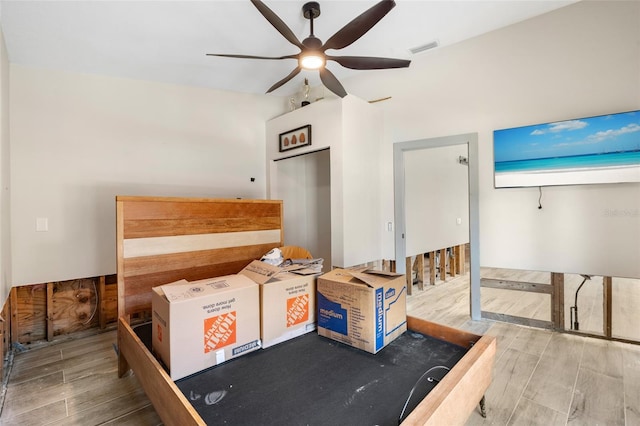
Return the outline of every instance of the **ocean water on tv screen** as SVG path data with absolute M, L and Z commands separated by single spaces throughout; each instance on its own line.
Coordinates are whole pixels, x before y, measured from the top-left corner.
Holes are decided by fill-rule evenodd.
M 631 151 L 627 152 L 622 152 L 561 157 L 495 162 L 495 173 L 508 172 L 545 171 L 569 169 L 573 170 L 631 166 L 640 164 L 640 151 Z

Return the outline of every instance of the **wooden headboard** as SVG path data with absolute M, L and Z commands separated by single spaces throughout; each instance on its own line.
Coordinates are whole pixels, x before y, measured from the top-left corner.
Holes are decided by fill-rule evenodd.
M 194 280 L 237 273 L 253 260 L 259 258 L 273 248 L 283 246 L 282 201 L 230 199 L 172 198 L 126 196 L 116 196 L 116 230 L 118 293 L 118 317 L 146 316 L 151 313 L 151 288 L 182 279 Z

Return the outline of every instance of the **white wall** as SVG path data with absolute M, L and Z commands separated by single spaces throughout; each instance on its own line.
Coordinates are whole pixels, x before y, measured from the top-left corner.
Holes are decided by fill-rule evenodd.
M 382 215 L 385 222 L 393 220 L 393 189 L 389 181 L 392 171 L 392 143 L 473 132 L 479 135 L 481 266 L 487 266 L 632 277 L 640 276 L 640 184 L 613 184 L 543 188 L 542 210 L 538 209 L 538 189 L 493 189 L 492 130 L 497 129 L 640 109 L 640 2 L 583 1 L 558 10 L 458 44 L 414 56 L 411 68 L 402 70 L 372 71 L 343 82 L 348 92 L 365 99 L 376 99 L 392 95 L 392 100 L 373 104 L 385 114 L 385 145 L 383 151 Z M 393 256 L 393 236 L 385 233 L 384 257 Z
M 343 252 L 344 263 L 339 266 L 348 267 L 382 259 L 382 237 L 384 226 L 380 212 L 381 190 L 380 192 L 381 176 L 379 172 L 381 164 L 381 114 L 361 99 L 348 95 L 343 101 L 342 178 Z
M 271 197 L 276 194 L 279 183 L 275 160 L 330 147 L 331 213 L 331 266 L 347 267 L 380 259 L 383 224 L 380 217 L 380 173 L 381 116 L 371 105 L 352 95 L 342 99 L 325 99 L 276 118 L 267 123 L 267 165 L 269 172 L 268 192 Z M 278 134 L 306 125 L 312 124 L 312 144 L 294 151 L 278 152 Z
M 405 203 L 406 256 L 410 256 L 468 243 L 469 239 L 469 209 L 468 166 L 459 163 L 458 157 L 468 158 L 467 145 L 462 145 L 449 146 L 408 151 L 404 153 L 405 187 L 404 195 Z M 456 219 L 460 219 L 459 225 Z
M 341 188 L 333 184 L 341 178 L 341 168 L 336 166 L 340 163 L 341 154 L 339 146 L 332 146 L 332 141 L 339 141 L 342 137 L 342 108 L 340 99 L 326 99 L 287 113 L 273 119 L 266 123 L 266 142 L 267 194 L 270 199 L 280 199 L 280 186 L 288 193 L 294 193 L 298 191 L 304 191 L 306 186 L 300 185 L 295 189 L 296 182 L 289 180 L 280 183 L 280 178 L 287 178 L 279 173 L 280 164 L 283 158 L 304 154 L 332 147 L 330 151 L 330 197 L 332 208 L 324 212 L 329 216 L 330 227 L 329 231 L 331 236 L 342 235 L 342 216 L 341 209 L 342 203 L 341 199 L 342 195 Z M 279 134 L 298 128 L 307 124 L 311 125 L 311 145 L 284 152 L 279 152 Z M 331 266 L 334 259 L 342 259 L 342 250 L 337 238 L 329 238 L 331 258 L 325 258 L 325 265 Z M 301 221 L 304 214 L 301 204 L 297 204 L 297 209 L 290 215 L 295 216 L 294 220 Z M 285 225 L 285 242 L 288 243 L 287 229 L 290 225 Z M 289 221 L 289 208 L 285 205 L 285 215 Z M 313 256 L 318 255 L 309 248 Z
M 115 273 L 115 195 L 148 195 L 265 198 L 265 122 L 281 111 L 284 102 L 277 98 L 90 75 L 74 74 L 29 68 L 11 64 L 11 160 L 13 255 L 13 285 L 20 285 Z M 49 232 L 36 232 L 36 218 L 48 218 Z
M 6 299 L 10 289 L 12 280 L 11 258 L 10 197 L 10 162 L 9 99 L 9 65 L 6 48 L 2 31 L 0 31 L 0 309 Z
M 304 155 L 298 156 L 275 162 L 275 174 L 274 179 L 278 184 L 271 193 L 271 198 L 283 200 L 284 216 L 284 245 L 293 245 L 306 248 L 314 257 L 326 259 L 324 269 L 328 272 L 331 259 L 331 221 L 330 160 L 330 150 L 322 150 Z
M 636 2 L 582 2 L 474 39 L 415 56 L 410 69 L 366 72 L 343 83 L 349 92 L 365 100 L 392 96 L 391 100 L 372 105 L 385 116 L 381 168 L 366 170 L 377 177 L 379 214 L 373 219 L 383 224 L 393 220 L 392 143 L 478 131 L 480 163 L 481 264 L 489 266 L 640 277 L 640 184 L 544 188 L 543 210 L 537 210 L 538 189 L 492 189 L 492 130 L 640 108 L 640 3 Z M 16 285 L 115 273 L 113 197 L 117 194 L 178 195 L 264 197 L 265 171 L 264 142 L 270 150 L 278 142 L 264 130 L 264 123 L 282 109 L 282 99 L 129 80 L 37 70 L 11 64 L 10 98 L 1 93 L 2 103 L 10 99 L 11 155 L 12 283 Z M 393 233 L 384 232 L 382 258 L 393 258 Z M 2 123 L 2 150 L 1 163 L 3 180 L 7 169 L 6 127 Z M 329 125 L 314 127 L 314 133 L 330 139 L 338 130 Z M 49 232 L 35 233 L 35 221 L 39 217 L 49 218 Z M 332 108 L 327 99 L 305 108 Z M 0 72 L 6 85 L 6 62 Z M 334 220 L 332 211 L 332 228 L 343 226 Z M 7 235 L 0 235 L 3 245 L 9 241 Z

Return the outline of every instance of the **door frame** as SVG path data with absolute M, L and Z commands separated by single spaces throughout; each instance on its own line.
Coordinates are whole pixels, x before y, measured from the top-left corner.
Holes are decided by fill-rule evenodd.
M 332 152 L 330 146 L 322 148 L 271 160 L 269 162 L 269 170 L 267 192 L 267 199 L 284 199 L 282 193 L 278 194 L 282 190 L 279 184 L 279 167 L 282 162 L 295 159 L 299 157 L 303 158 L 309 158 L 314 155 L 320 154 L 326 152 L 328 156 L 327 169 L 329 180 L 329 196 L 327 202 L 330 212 L 332 212 L 331 206 L 332 204 L 332 193 L 331 176 L 332 172 L 331 161 Z M 324 260 L 323 267 L 323 271 L 329 271 L 333 266 L 333 213 L 329 217 L 328 231 L 329 237 L 328 246 L 317 241 L 315 241 L 317 247 L 328 249 L 316 251 L 305 245 L 304 248 L 310 249 L 315 257 L 322 257 Z M 283 219 L 286 217 L 287 205 L 283 205 Z M 286 229 L 286 225 L 283 225 L 283 235 L 287 236 Z M 287 242 L 283 236 L 283 241 L 290 246 L 291 242 Z
M 394 184 L 395 257 L 396 269 L 397 273 L 406 273 L 406 239 L 404 238 L 406 231 L 405 204 L 405 177 L 404 152 L 457 145 L 466 145 L 468 154 L 469 230 L 470 260 L 470 315 L 473 320 L 481 320 L 480 279 L 479 238 L 479 178 L 478 155 L 478 133 L 465 134 L 395 143 L 393 146 Z

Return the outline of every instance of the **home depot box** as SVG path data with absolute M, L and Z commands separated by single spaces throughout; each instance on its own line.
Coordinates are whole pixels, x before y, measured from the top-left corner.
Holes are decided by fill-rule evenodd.
M 250 278 L 259 284 L 260 290 L 261 320 L 261 338 L 263 347 L 265 348 L 301 335 L 316 329 L 316 312 L 315 299 L 317 274 L 313 275 L 299 275 L 286 271 L 279 267 L 258 261 L 254 261 L 239 273 Z
M 385 272 L 368 270 L 362 272 L 340 269 L 334 269 L 318 278 L 317 286 L 318 308 L 318 334 L 328 337 L 372 353 L 376 353 L 406 330 L 406 284 L 404 276 Z
M 231 275 L 191 282 L 185 280 L 153 288 L 152 297 L 152 348 L 169 370 L 170 377 L 175 380 L 260 348 L 259 288 L 257 284 L 243 275 Z

